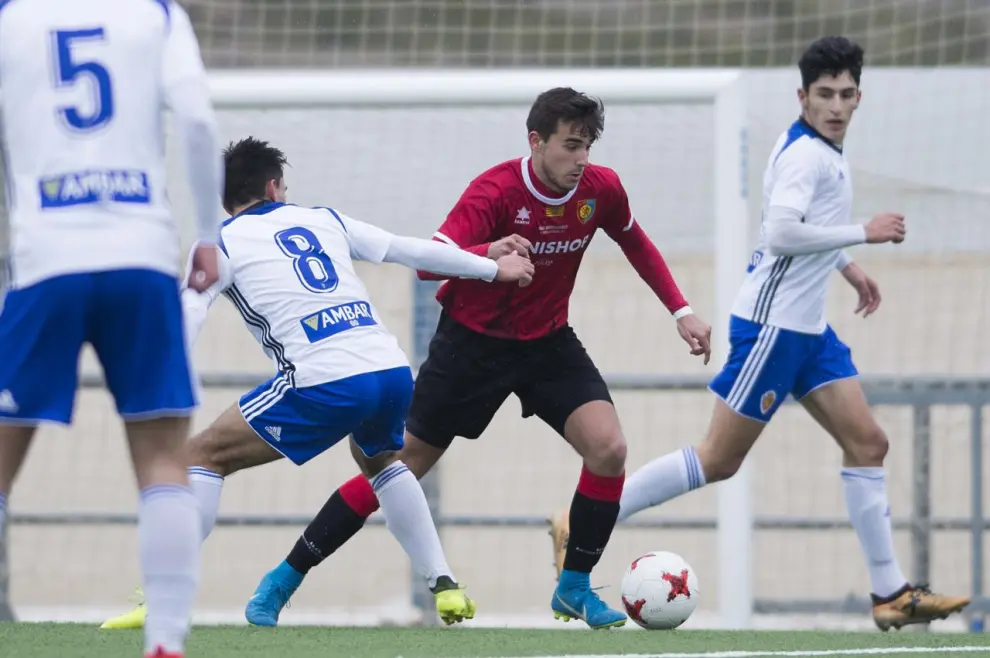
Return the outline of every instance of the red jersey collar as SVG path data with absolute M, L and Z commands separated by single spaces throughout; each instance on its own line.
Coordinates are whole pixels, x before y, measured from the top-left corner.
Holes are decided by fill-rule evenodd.
M 543 203 L 547 205 L 556 206 L 565 204 L 575 195 L 578 185 L 563 196 L 559 196 L 540 181 L 536 175 L 532 165 L 531 158 L 528 156 L 521 159 L 521 172 L 525 185 L 530 193 Z

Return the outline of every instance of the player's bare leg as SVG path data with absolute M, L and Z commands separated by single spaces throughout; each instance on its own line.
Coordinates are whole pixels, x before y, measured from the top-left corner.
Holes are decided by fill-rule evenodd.
M 367 518 L 379 509 L 379 500 L 371 483 L 365 473 L 360 473 L 346 482 L 333 493 L 304 531 L 284 561 L 264 577 L 256 591 L 264 590 L 266 580 L 276 576 L 294 592 L 311 569 L 315 567 L 353 537 L 364 525 Z M 402 462 L 417 479 L 422 478 L 445 452 L 421 440 L 407 431 L 404 435 L 404 445 L 393 457 Z M 263 597 L 250 601 L 245 614 L 254 625 L 275 626 L 284 603 L 279 597 Z M 355 446 L 351 443 L 352 455 Z
M 591 588 L 590 575 L 608 542 L 617 519 L 623 483 L 627 447 L 614 406 L 605 400 L 595 400 L 582 405 L 570 414 L 564 425 L 564 436 L 584 460 L 584 466 L 568 513 L 570 533 L 566 546 L 563 566 L 551 604 L 555 617 L 566 621 L 579 617 L 594 629 L 622 626 L 628 620 L 622 612 L 609 608 Z
M 734 475 L 764 429 L 765 424 L 736 413 L 721 398 L 717 398 L 706 437 L 697 447 L 687 447 L 655 459 L 634 472 L 625 482 L 620 503 L 618 520 L 622 521 L 637 512 L 660 504 L 708 484 L 727 479 Z M 569 541 L 568 514 L 567 510 L 556 513 L 552 518 L 551 533 L 554 539 L 555 565 L 559 574 L 563 566 L 563 549 Z
M 281 455 L 260 439 L 244 420 L 236 404 L 225 411 L 206 429 L 180 445 L 181 450 L 176 462 L 164 465 L 171 471 L 167 473 L 147 473 L 146 478 L 166 475 L 173 480 L 181 476 L 182 480 L 187 479 L 197 505 L 197 548 L 209 535 L 214 527 L 225 477 L 241 470 L 280 459 Z M 104 629 L 131 629 L 144 627 L 147 615 L 145 593 L 139 590 L 137 594 L 137 606 L 124 614 L 109 619 L 100 627 Z M 160 464 L 151 468 L 163 468 Z
M 189 631 L 192 606 L 196 595 L 199 573 L 199 512 L 196 500 L 188 486 L 184 448 L 188 434 L 189 420 L 182 416 L 126 423 L 129 447 L 141 498 L 139 512 L 139 546 L 147 608 L 147 619 L 145 625 L 145 655 L 181 655 Z
M 15 480 L 28 452 L 36 428 L 32 426 L 26 426 L 2 424 L 0 428 L 0 535 L 4 531 L 6 520 L 6 513 L 8 501 Z
M 930 622 L 960 611 L 971 602 L 968 597 L 947 596 L 934 593 L 924 584 L 909 584 L 900 567 L 894 549 L 886 482 L 883 463 L 888 447 L 887 437 L 876 421 L 858 380 L 851 378 L 833 382 L 809 393 L 800 401 L 812 416 L 836 441 L 843 451 L 842 479 L 848 511 L 864 552 L 871 579 L 874 621 L 881 630 L 898 629 L 906 625 Z

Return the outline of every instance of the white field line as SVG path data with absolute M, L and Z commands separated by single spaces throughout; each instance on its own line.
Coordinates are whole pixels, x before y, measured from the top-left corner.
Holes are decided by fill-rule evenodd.
M 972 653 L 981 652 L 990 656 L 990 645 L 984 646 L 934 647 L 895 647 L 827 650 L 763 651 L 729 651 L 694 653 L 611 654 L 539 656 L 532 658 L 795 658 L 845 656 L 869 656 L 899 654 L 929 654 Z

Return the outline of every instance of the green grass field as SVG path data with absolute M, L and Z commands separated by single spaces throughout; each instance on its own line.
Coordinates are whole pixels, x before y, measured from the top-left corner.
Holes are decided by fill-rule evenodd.
M 990 635 L 923 633 L 727 632 L 692 631 L 650 632 L 629 629 L 613 631 L 523 630 L 388 628 L 333 628 L 287 627 L 273 630 L 242 627 L 196 627 L 187 646 L 187 658 L 457 658 L 531 657 L 560 658 L 567 656 L 639 657 L 752 658 L 783 656 L 883 656 L 891 658 L 990 656 Z M 68 624 L 0 624 L 0 658 L 140 658 L 142 635 L 139 631 L 101 631 L 91 626 Z

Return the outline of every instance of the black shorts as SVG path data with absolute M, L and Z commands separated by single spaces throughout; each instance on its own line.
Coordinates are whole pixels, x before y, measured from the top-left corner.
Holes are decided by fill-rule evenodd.
M 565 422 L 572 412 L 587 402 L 599 400 L 612 402 L 606 383 L 571 327 L 567 326 L 539 339 L 524 341 L 490 337 L 476 332 L 453 320 L 444 312 L 429 348 L 429 356 L 418 371 L 406 428 L 412 435 L 437 448 L 446 449 L 456 436 L 475 440 L 481 435 L 510 394 L 515 393 L 522 405 L 522 417 L 536 415 L 562 436 Z

